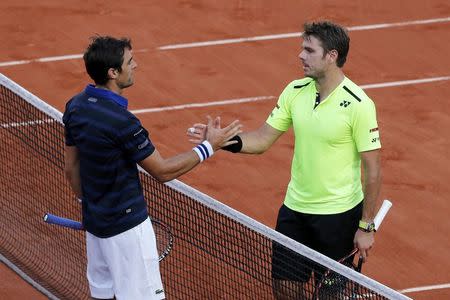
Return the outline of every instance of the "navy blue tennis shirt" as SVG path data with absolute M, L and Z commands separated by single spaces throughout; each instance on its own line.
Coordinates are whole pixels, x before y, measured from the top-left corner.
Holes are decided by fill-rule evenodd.
M 142 126 L 140 122 L 132 113 L 127 110 L 128 103 L 127 99 L 108 90 L 100 89 L 92 85 L 88 85 L 85 90 L 68 101 L 63 117 L 65 128 L 66 146 L 77 146 L 80 162 L 80 176 L 81 180 L 83 224 L 87 231 L 98 237 L 104 238 L 114 236 L 138 225 L 148 217 L 147 207 L 139 177 L 136 163 L 143 160 L 154 152 L 155 148 L 149 138 L 148 133 Z

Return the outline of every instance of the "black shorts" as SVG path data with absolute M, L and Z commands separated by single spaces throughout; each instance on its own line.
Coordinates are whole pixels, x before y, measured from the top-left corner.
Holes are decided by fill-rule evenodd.
M 360 220 L 362 216 L 363 201 L 348 211 L 342 213 L 330 215 L 318 215 L 301 213 L 291 210 L 283 204 L 279 211 L 276 227 L 277 231 L 333 259 L 338 260 L 346 256 L 353 250 L 354 246 L 353 240 Z M 312 271 L 323 272 L 324 268 L 318 264 L 298 254 L 275 242 L 273 244 L 272 267 L 272 275 L 274 279 L 300 281 L 305 282 L 309 280 Z

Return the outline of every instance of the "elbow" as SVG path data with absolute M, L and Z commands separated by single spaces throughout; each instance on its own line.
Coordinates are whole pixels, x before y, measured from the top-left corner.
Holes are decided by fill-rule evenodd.
M 270 147 L 270 145 L 260 145 L 262 146 L 256 149 L 254 149 L 256 150 L 252 153 L 260 155 L 261 154 L 265 153 Z
M 153 177 L 160 182 L 163 183 L 167 182 L 175 178 L 169 174 L 163 173 L 159 173 L 157 174 L 152 174 Z

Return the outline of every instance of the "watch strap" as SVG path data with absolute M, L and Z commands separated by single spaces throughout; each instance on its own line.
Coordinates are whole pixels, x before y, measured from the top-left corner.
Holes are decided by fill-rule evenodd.
M 375 226 L 374 222 L 366 222 L 362 220 L 360 220 L 359 223 L 358 228 L 363 231 L 366 232 L 376 232 Z

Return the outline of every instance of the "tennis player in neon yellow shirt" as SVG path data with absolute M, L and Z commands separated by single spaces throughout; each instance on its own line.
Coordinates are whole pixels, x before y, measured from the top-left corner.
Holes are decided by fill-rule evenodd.
M 284 88 L 275 107 L 261 127 L 254 131 L 241 133 L 233 138 L 236 143 L 222 149 L 234 152 L 253 154 L 263 153 L 284 133 L 292 126 L 295 134 L 295 146 L 290 180 L 283 205 L 280 209 L 277 221 L 276 230 L 336 260 L 345 256 L 356 246 L 359 250 L 361 255 L 365 260 L 374 242 L 374 229 L 373 222 L 380 185 L 380 162 L 379 151 L 381 147 L 374 103 L 358 86 L 345 76 L 342 70 L 349 50 L 349 38 L 346 30 L 339 25 L 328 22 L 305 23 L 303 37 L 302 50 L 299 57 L 303 67 L 305 78 L 293 81 Z M 282 264 L 284 256 L 290 254 L 274 246 L 272 272 L 274 280 L 274 289 L 276 298 L 283 298 L 283 283 L 289 281 L 307 282 L 311 275 L 311 266 L 304 268 L 308 263 L 302 259 Z M 193 142 L 201 142 L 204 138 L 204 124 L 194 124 L 195 132 L 188 134 Z M 361 162 L 364 170 L 364 186 L 361 179 Z M 300 289 L 296 299 L 302 298 Z M 298 271 L 301 275 L 293 274 L 292 270 Z

